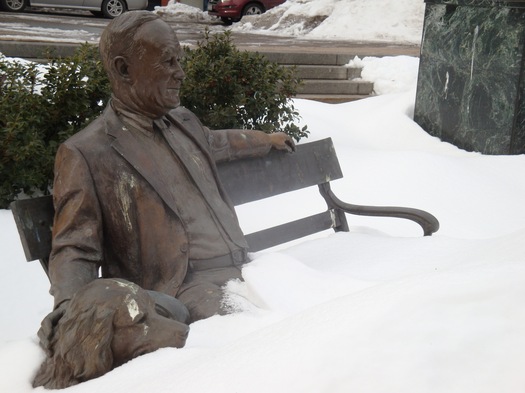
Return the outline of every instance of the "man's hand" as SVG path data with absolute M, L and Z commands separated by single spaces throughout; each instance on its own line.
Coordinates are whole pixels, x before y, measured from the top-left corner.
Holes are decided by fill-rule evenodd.
M 270 140 L 272 147 L 278 150 L 285 150 L 291 153 L 295 151 L 295 144 L 291 137 L 286 134 L 282 132 L 276 132 L 278 133 L 273 133 L 269 134 Z
M 57 308 L 50 313 L 42 320 L 40 329 L 37 334 L 40 341 L 40 345 L 44 350 L 49 357 L 53 356 L 52 352 L 51 345 L 52 340 L 55 333 L 58 322 L 64 314 L 70 300 L 66 300 L 61 303 Z

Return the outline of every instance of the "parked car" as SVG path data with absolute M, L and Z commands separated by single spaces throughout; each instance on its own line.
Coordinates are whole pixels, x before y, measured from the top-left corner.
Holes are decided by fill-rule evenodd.
M 257 15 L 262 13 L 285 2 L 287 0 L 209 0 L 208 5 L 208 14 L 214 16 L 220 17 L 223 22 L 227 24 L 239 21 L 244 15 Z
M 97 16 L 103 16 L 107 18 L 114 18 L 128 10 L 137 10 L 146 9 L 148 5 L 148 0 L 0 0 L 0 9 L 12 12 L 21 12 L 27 7 L 65 8 L 72 9 L 88 10 L 93 14 Z

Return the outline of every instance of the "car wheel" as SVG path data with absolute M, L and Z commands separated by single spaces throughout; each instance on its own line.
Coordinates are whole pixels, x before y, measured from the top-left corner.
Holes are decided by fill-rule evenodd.
M 102 4 L 102 12 L 105 17 L 108 18 L 112 19 L 120 15 L 126 11 L 126 5 L 124 1 L 125 0 L 104 0 Z
M 232 24 L 232 20 L 229 18 L 225 17 L 221 17 L 221 21 L 226 25 L 230 25 Z
M 256 3 L 248 3 L 244 8 L 242 14 L 243 16 L 248 15 L 259 15 L 263 13 L 264 12 L 264 8 L 260 5 Z
M 20 12 L 24 10 L 26 8 L 27 4 L 27 0 L 0 0 L 0 8 L 5 11 L 12 12 Z

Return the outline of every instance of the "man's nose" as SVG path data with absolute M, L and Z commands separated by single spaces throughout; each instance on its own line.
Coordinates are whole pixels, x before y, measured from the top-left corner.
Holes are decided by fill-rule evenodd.
M 185 77 L 185 73 L 179 63 L 178 65 L 174 71 L 173 74 L 173 78 L 179 80 L 183 80 Z

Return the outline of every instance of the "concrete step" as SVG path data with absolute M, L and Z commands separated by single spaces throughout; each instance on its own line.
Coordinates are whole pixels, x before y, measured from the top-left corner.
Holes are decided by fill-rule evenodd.
M 355 95 L 370 95 L 373 91 L 373 83 L 360 81 L 346 80 L 347 81 L 339 80 L 303 80 L 303 85 L 298 90 L 298 94 L 317 94 L 340 95 L 344 94 Z
M 267 52 L 259 52 L 269 60 L 276 63 L 286 65 L 286 64 L 299 65 L 332 65 L 339 66 L 348 64 L 351 59 L 355 57 L 351 55 L 337 54 L 309 53 L 289 53 Z
M 345 80 L 357 78 L 361 77 L 361 69 L 353 67 L 352 68 L 343 66 L 321 65 L 297 65 L 296 68 L 297 76 L 301 79 L 322 79 Z
M 362 99 L 370 96 L 365 95 L 359 95 L 343 94 L 339 95 L 335 94 L 299 94 L 295 96 L 295 98 L 311 100 L 327 103 L 334 104 L 350 102 Z

